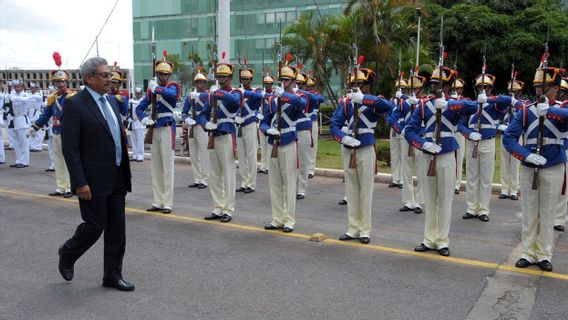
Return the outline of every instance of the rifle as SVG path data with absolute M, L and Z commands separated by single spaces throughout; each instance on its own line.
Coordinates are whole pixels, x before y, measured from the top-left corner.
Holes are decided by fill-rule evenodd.
M 479 103 L 479 106 L 477 114 L 477 119 L 475 127 L 475 132 L 480 132 L 481 128 L 481 121 L 483 109 L 483 103 Z M 483 60 L 481 79 L 482 85 L 485 80 L 486 66 L 486 54 L 487 42 L 486 40 L 484 49 Z M 474 145 L 472 151 L 472 158 L 477 160 L 478 156 L 478 147 L 479 141 L 474 141 Z M 485 91 L 483 88 L 482 92 L 485 93 Z
M 414 76 L 418 73 L 419 67 L 419 54 L 420 42 L 421 20 L 421 8 L 416 8 L 416 13 L 418 20 L 417 32 L 416 55 L 416 59 L 415 68 L 411 68 L 410 74 L 411 78 L 411 89 L 413 94 L 415 94 L 414 91 Z M 408 152 L 407 156 L 410 157 L 414 157 L 414 148 L 413 146 L 409 144 Z M 414 113 L 415 109 L 415 105 L 410 105 L 411 113 L 412 114 Z
M 276 121 L 277 129 L 280 133 L 281 128 L 282 106 L 281 97 L 279 97 L 277 101 L 277 116 Z M 273 144 L 271 154 L 271 158 L 278 158 L 278 151 L 280 140 L 280 135 L 273 137 Z M 282 32 L 282 28 L 281 30 L 282 24 L 280 20 L 280 49 L 278 55 L 278 77 L 281 77 L 282 68 L 283 64 L 281 60 L 282 50 L 282 42 L 281 38 Z M 290 60 L 291 62 L 292 57 L 290 53 L 288 53 L 285 59 L 287 64 Z M 280 85 L 284 85 L 281 82 Z
M 438 67 L 439 69 L 440 80 L 436 96 L 440 99 L 443 95 L 443 68 L 445 56 L 443 41 L 443 31 L 444 23 L 443 16 L 441 16 L 440 36 L 439 55 Z M 441 142 L 441 124 L 442 110 L 436 109 L 435 119 L 435 123 L 436 127 L 435 132 L 433 143 L 438 144 Z M 427 174 L 427 176 L 432 177 L 437 175 L 436 169 L 437 155 L 432 153 Z
M 152 41 L 151 45 L 152 63 L 152 79 L 156 79 L 156 45 L 154 33 L 154 26 L 152 23 Z M 156 95 L 152 92 L 150 97 L 151 105 L 151 118 L 154 122 L 157 117 L 156 102 Z M 153 137 L 153 133 L 154 125 L 148 126 L 148 129 L 144 141 L 145 144 L 152 144 Z
M 545 51 L 541 59 L 541 64 L 540 66 L 543 72 L 542 79 L 542 94 L 539 98 L 539 102 L 541 103 L 546 101 L 545 90 L 547 74 L 548 60 L 549 53 L 548 48 L 549 28 L 547 31 L 547 36 L 545 44 Z M 539 116 L 539 129 L 537 141 L 536 154 L 541 155 L 543 147 L 544 133 L 544 126 L 545 116 Z M 539 184 L 539 168 L 535 166 L 533 173 L 533 177 L 531 189 L 534 190 L 538 190 Z
M 239 69 L 239 83 L 243 90 L 243 100 L 245 100 L 244 95 L 244 85 L 243 87 L 242 82 L 241 73 Z M 238 127 L 237 133 L 237 137 L 242 137 L 242 125 L 241 123 Z M 239 116 L 242 116 L 244 105 L 245 102 L 244 102 L 240 104 L 239 109 Z M 247 60 L 245 57 L 244 62 L 244 66 L 246 69 L 247 64 Z
M 196 116 L 195 105 L 193 101 L 191 101 L 190 104 L 191 113 L 192 119 L 196 120 Z M 197 67 L 198 71 L 197 72 L 193 72 L 192 77 L 192 85 L 194 93 L 196 91 L 195 87 L 195 83 L 194 78 L 195 80 L 195 75 L 201 71 L 201 66 L 199 66 Z M 187 137 L 188 139 L 193 138 L 194 138 L 194 125 L 190 126 Z M 192 66 L 194 63 L 196 62 L 192 62 Z
M 511 77 L 509 89 L 510 92 L 512 97 L 514 98 L 514 96 L 515 96 L 513 91 L 514 87 L 514 83 L 515 83 L 518 72 L 516 71 L 515 70 L 515 65 L 513 61 L 512 66 L 511 73 Z M 509 118 L 509 122 L 512 120 L 513 114 L 514 105 L 512 103 L 509 107 L 508 112 Z
M 359 111 L 360 105 L 354 102 L 353 121 L 353 135 L 355 139 L 359 140 Z M 354 74 L 355 72 L 354 80 L 357 90 L 360 90 L 357 83 L 357 78 L 359 70 L 360 65 L 364 62 L 364 56 L 360 55 L 355 62 L 354 67 Z M 357 169 L 357 159 L 356 154 L 357 148 L 353 147 L 351 150 L 349 165 L 349 169 Z M 358 57 L 358 49 L 357 44 L 354 44 L 354 53 L 355 53 L 354 57 Z
M 218 60 L 217 49 L 217 30 L 216 15 L 213 16 L 214 28 L 214 40 L 215 42 L 213 48 L 213 72 L 215 84 L 218 88 L 217 71 Z M 213 123 L 217 123 L 217 99 L 214 94 L 210 93 L 210 97 L 211 119 Z M 214 141 L 215 137 L 214 135 L 214 131 L 209 132 L 209 137 L 207 149 L 210 150 L 214 149 Z M 225 56 L 225 52 L 222 52 L 222 60 Z

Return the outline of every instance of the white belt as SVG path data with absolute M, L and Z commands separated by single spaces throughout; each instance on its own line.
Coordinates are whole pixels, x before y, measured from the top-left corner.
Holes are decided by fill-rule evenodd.
M 548 145 L 552 144 L 559 145 L 564 145 L 565 140 L 563 139 L 550 138 L 544 137 L 543 140 L 543 145 Z M 538 140 L 537 138 L 530 138 L 532 139 L 527 139 L 525 142 L 525 144 L 537 144 Z
M 441 138 L 454 137 L 454 133 L 453 132 L 449 132 L 446 131 L 442 132 L 441 131 L 440 136 Z M 429 138 L 433 138 L 435 134 L 434 132 L 428 132 L 424 134 L 424 137 Z
M 250 113 L 252 114 L 248 114 L 248 115 L 244 117 L 244 120 L 247 120 L 251 118 L 256 116 L 257 115 Z
M 481 124 L 480 128 L 483 129 L 496 129 L 496 126 L 491 124 Z M 476 129 L 476 125 L 470 125 L 469 128 L 472 129 Z
M 218 125 L 220 123 L 232 123 L 235 121 L 231 118 L 221 118 L 223 119 L 218 119 L 217 121 Z
M 374 133 L 374 129 L 364 128 L 360 128 L 362 129 L 358 129 L 358 133 L 360 134 L 369 133 Z M 348 134 L 352 134 L 353 132 L 352 128 L 351 130 L 350 128 L 347 132 Z
M 289 127 L 287 128 L 281 129 L 280 132 L 282 134 L 284 134 L 288 132 L 294 131 L 297 129 L 294 127 Z
M 165 113 L 158 113 L 158 118 L 160 118 L 171 117 L 173 114 L 171 112 L 167 112 Z
M 307 118 L 303 118 L 296 120 L 296 123 L 299 123 L 304 122 L 311 121 L 311 119 Z

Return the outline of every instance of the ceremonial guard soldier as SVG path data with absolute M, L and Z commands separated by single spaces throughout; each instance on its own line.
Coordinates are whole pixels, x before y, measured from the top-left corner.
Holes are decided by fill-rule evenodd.
M 568 208 L 568 192 L 562 192 L 559 200 L 556 207 L 555 212 L 553 224 L 556 231 L 561 231 L 561 232 L 565 230 L 565 226 Z M 561 80 L 560 90 L 558 93 L 558 102 L 561 103 L 561 108 L 566 109 L 568 108 L 568 77 L 566 77 Z M 568 156 L 568 139 L 565 139 L 564 147 L 565 147 Z M 565 181 L 568 181 L 568 170 L 565 170 L 566 178 L 565 176 Z
M 158 79 L 152 79 L 149 83 L 148 89 L 146 95 L 136 108 L 136 115 L 144 126 L 152 126 L 153 130 L 153 139 L 151 147 L 151 173 L 152 179 L 153 201 L 152 206 L 146 210 L 151 212 L 160 211 L 165 214 L 171 213 L 173 205 L 174 165 L 175 136 L 176 124 L 174 118 L 174 109 L 181 92 L 179 83 L 169 81 L 172 71 L 173 66 L 172 62 L 166 60 L 166 52 L 164 52 L 163 60 L 156 62 L 155 70 Z M 151 105 L 151 95 L 156 95 L 155 102 L 156 118 L 155 120 L 145 114 L 146 109 Z
M 287 64 L 292 59 L 290 53 L 286 57 L 286 65 L 280 66 L 278 75 L 281 85 L 275 88 L 274 96 L 268 98 L 269 107 L 265 110 L 260 129 L 268 136 L 269 172 L 269 183 L 271 203 L 272 221 L 263 228 L 267 230 L 273 230 L 280 229 L 284 232 L 288 233 L 293 231 L 295 226 L 295 215 L 298 166 L 296 120 L 304 117 L 303 111 L 308 105 L 308 97 L 304 94 L 294 91 L 295 83 L 298 71 L 296 67 Z
M 201 71 L 201 65 L 198 70 L 193 79 L 194 89 L 184 103 L 182 114 L 185 124 L 189 126 L 188 136 L 189 142 L 189 146 L 194 182 L 188 187 L 202 189 L 207 188 L 209 175 L 209 152 L 207 151 L 208 135 L 203 126 L 206 123 L 197 124 L 197 121 L 206 107 L 209 108 L 209 103 L 205 88 L 207 77 Z
M 235 194 L 236 176 L 235 153 L 234 149 L 236 128 L 234 123 L 234 119 L 243 101 L 242 91 L 231 88 L 231 83 L 235 65 L 225 62 L 221 62 L 216 65 L 216 79 L 218 83 L 210 88 L 209 93 L 199 93 L 199 99 L 205 96 L 209 98 L 209 103 L 199 117 L 198 124 L 203 124 L 205 129 L 209 134 L 209 141 L 208 146 L 210 162 L 210 189 L 213 201 L 213 210 L 210 215 L 206 216 L 205 220 L 214 220 L 218 219 L 222 222 L 226 223 L 231 221 L 235 210 Z
M 311 93 L 315 98 L 313 102 L 311 102 L 313 109 L 310 114 L 312 125 L 311 135 L 312 135 L 313 146 L 310 150 L 310 162 L 308 178 L 313 178 L 315 174 L 315 169 L 317 157 L 317 153 L 319 137 L 319 117 L 320 104 L 324 102 L 325 98 L 320 92 L 314 90 L 314 86 L 316 85 L 317 79 L 312 75 L 310 70 L 308 73 L 308 77 L 307 81 L 305 85 L 305 89 Z
M 478 110 L 475 114 L 469 117 L 468 127 L 462 124 L 458 128 L 462 134 L 466 137 L 466 173 L 467 177 L 466 192 L 466 200 L 467 208 L 466 213 L 461 217 L 464 219 L 470 219 L 477 218 L 484 222 L 489 221 L 489 208 L 495 163 L 495 138 L 497 134 L 497 128 L 501 120 L 508 111 L 510 102 L 509 98 L 505 96 L 499 97 L 490 97 L 495 80 L 494 76 L 484 72 L 475 79 L 475 86 L 478 93 L 477 102 L 479 103 Z
M 370 243 L 372 202 L 374 187 L 374 177 L 376 173 L 376 156 L 374 131 L 380 116 L 387 113 L 395 107 L 393 103 L 381 97 L 377 97 L 370 94 L 371 90 L 376 78 L 375 72 L 367 68 L 358 68 L 362 61 L 361 57 L 355 68 L 353 79 L 355 86 L 352 93 L 347 93 L 347 98 L 343 100 L 333 114 L 330 125 L 330 130 L 336 141 L 342 144 L 342 151 L 346 191 L 348 218 L 348 231 L 338 238 L 342 241 L 357 239 L 364 244 Z M 342 129 L 347 121 L 347 133 Z
M 142 100 L 144 94 L 142 89 L 136 86 L 134 94 L 134 98 L 129 100 L 129 106 L 128 117 L 131 141 L 132 149 L 132 156 L 131 161 L 142 162 L 144 159 L 144 139 L 145 127 L 140 121 L 135 111 L 137 107 Z
M 39 117 L 43 103 L 43 95 L 39 91 L 38 84 L 32 81 L 30 84 L 31 93 L 29 96 L 29 103 L 28 116 L 31 123 L 39 119 Z M 34 152 L 38 152 L 42 151 L 42 144 L 45 134 L 43 127 L 38 130 L 35 135 L 30 137 L 30 151 Z
M 560 109 L 560 102 L 556 100 L 561 81 L 561 69 L 547 66 L 547 53 L 545 53 L 541 63 L 535 74 L 533 84 L 540 101 L 536 104 L 523 104 L 512 120 L 504 134 L 503 140 L 506 149 L 516 158 L 522 161 L 520 174 L 522 222 L 522 243 L 523 247 L 521 258 L 514 264 L 519 268 L 524 268 L 536 263 L 543 271 L 552 271 L 553 267 L 551 263 L 553 240 L 553 230 L 554 210 L 559 199 L 559 192 L 565 193 L 564 185 L 566 156 L 564 142 L 568 129 L 568 109 Z M 518 143 L 522 134 L 524 138 L 524 146 Z
M 390 133 L 390 148 L 391 170 L 392 180 L 388 187 L 397 187 L 401 189 L 403 188 L 402 171 L 402 147 L 404 136 L 398 134 L 391 126 Z M 400 108 L 401 100 L 402 95 L 405 94 L 408 87 L 408 83 L 406 79 L 399 77 L 396 81 L 395 86 L 397 90 L 395 97 L 391 100 L 395 106 L 393 108 L 387 115 L 388 118 L 396 108 Z
M 116 61 L 115 63 L 114 70 L 111 71 L 112 76 L 111 77 L 111 91 L 109 96 L 114 96 L 118 101 L 121 108 L 120 111 L 123 120 L 125 120 L 128 113 L 129 104 L 128 99 L 121 91 L 122 87 L 122 83 L 124 80 L 124 72 L 118 70 L 116 66 Z
M 455 136 L 457 143 L 458 141 L 459 148 L 456 152 L 456 180 L 454 193 L 459 195 L 460 191 L 463 173 L 463 162 L 465 154 L 466 143 L 465 142 L 465 137 L 458 131 Z M 454 82 L 452 86 L 452 92 L 451 97 L 458 100 L 465 99 L 462 95 L 463 89 L 465 83 L 463 79 L 457 78 Z M 464 126 L 467 122 L 467 117 L 463 117 L 462 121 Z
M 416 148 L 422 150 L 421 157 L 426 170 L 421 170 L 423 177 L 417 179 L 422 183 L 425 197 L 425 228 L 423 242 L 413 250 L 420 252 L 435 250 L 442 256 L 449 256 L 449 233 L 451 218 L 451 211 L 456 175 L 456 151 L 459 147 L 455 138 L 455 132 L 461 116 L 477 112 L 477 103 L 465 100 L 445 99 L 450 96 L 450 90 L 455 71 L 449 68 L 439 65 L 434 71 L 430 79 L 432 92 L 437 92 L 439 97 L 430 96 L 421 100 L 419 105 L 407 123 L 405 130 L 405 137 L 410 144 Z M 419 134 L 423 123 L 425 123 L 425 129 L 424 138 Z
M 296 79 L 296 83 L 298 87 L 297 92 L 301 93 L 308 98 L 308 102 L 302 116 L 296 120 L 296 129 L 297 135 L 299 171 L 298 171 L 296 199 L 304 199 L 307 191 L 308 177 L 310 168 L 311 150 L 314 146 L 313 137 L 311 132 L 313 127 L 312 126 L 311 114 L 316 103 L 316 96 L 306 90 L 306 83 L 308 80 L 308 76 L 306 73 L 298 72 Z
M 239 173 L 241 177 L 241 186 L 235 191 L 240 192 L 249 193 L 254 192 L 256 187 L 257 171 L 258 136 L 256 122 L 256 113 L 261 107 L 263 97 L 261 90 L 252 88 L 252 84 L 254 75 L 254 70 L 246 67 L 247 62 L 245 58 L 245 66 L 239 70 L 239 75 L 242 93 L 244 97 L 243 101 L 235 118 L 235 123 L 238 127 L 237 142 L 237 150 L 239 162 Z
M 261 109 L 258 110 L 256 115 L 258 123 L 259 129 L 259 135 L 261 154 L 260 167 L 257 171 L 257 173 L 261 173 L 268 174 L 268 159 L 269 155 L 267 155 L 268 143 L 268 137 L 260 129 L 260 123 L 262 120 L 265 109 L 269 107 L 268 102 L 269 98 L 273 95 L 274 91 L 272 87 L 274 82 L 274 78 L 270 75 L 269 68 L 266 74 L 263 79 L 264 88 L 262 92 L 263 98 Z
M 4 107 L 4 96 L 3 87 L 0 91 L 0 165 L 5 163 L 6 162 L 5 157 L 4 144 L 3 133 L 4 129 L 3 128 L 8 125 L 7 124 L 5 120 L 6 115 Z
M 12 142 L 15 153 L 16 159 L 15 163 L 9 166 L 16 168 L 24 168 L 29 166 L 29 159 L 30 147 L 28 131 L 30 127 L 30 121 L 28 117 L 29 97 L 25 92 L 23 80 L 15 80 L 15 86 L 14 84 L 15 91 L 9 95 L 9 100 L 12 105 L 11 117 L 12 125 L 12 130 L 8 130 L 8 134 L 12 136 Z
M 415 151 L 413 147 L 404 139 L 401 140 L 401 169 L 403 190 L 402 193 L 402 199 L 403 207 L 398 210 L 402 212 L 412 211 L 418 215 L 423 212 L 420 204 L 424 204 L 424 197 L 422 189 L 423 183 L 418 182 L 417 194 L 414 191 L 413 174 L 415 166 L 417 171 L 417 177 L 421 176 L 419 172 L 423 167 L 418 155 L 419 151 Z M 400 97 L 400 101 L 392 111 L 390 116 L 387 117 L 387 121 L 397 135 L 404 136 L 404 127 L 414 111 L 422 96 L 422 88 L 426 80 L 424 76 L 413 75 L 408 82 L 410 92 L 410 96 L 404 95 Z M 418 133 L 422 135 L 423 131 Z
M 40 117 L 35 121 L 30 129 L 30 135 L 34 136 L 35 132 L 48 125 L 50 120 L 52 121 L 50 137 L 53 151 L 55 172 L 56 188 L 54 192 L 49 193 L 50 196 L 62 196 L 69 199 L 72 195 L 69 172 L 63 154 L 61 136 L 63 129 L 60 121 L 65 100 L 75 95 L 75 92 L 68 88 L 69 74 L 64 70 L 59 69 L 51 72 L 51 79 L 57 90 L 48 96 L 47 105 Z M 61 65 L 59 55 L 54 53 L 54 58 L 58 67 Z

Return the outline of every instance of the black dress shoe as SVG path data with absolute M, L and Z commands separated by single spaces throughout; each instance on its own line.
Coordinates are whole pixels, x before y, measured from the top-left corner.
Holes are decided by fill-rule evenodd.
M 420 214 L 424 211 L 423 210 L 422 208 L 417 206 L 414 210 L 414 213 L 416 214 Z
M 314 174 L 308 174 L 308 179 L 312 179 L 314 176 Z
M 28 165 L 20 164 L 18 164 L 14 167 L 17 168 L 24 168 L 28 167 Z
M 446 248 L 441 248 L 437 250 L 440 255 L 443 256 L 450 256 L 450 252 L 449 248 L 445 247 Z
M 190 188 L 196 188 L 200 186 L 200 184 L 198 183 L 194 183 L 188 186 Z
M 257 173 L 264 173 L 263 170 L 262 171 L 259 167 L 257 170 Z
M 478 218 L 480 218 L 478 219 L 484 222 L 488 222 L 489 220 L 489 219 L 488 215 L 484 214 L 481 214 L 481 216 L 480 214 Z
M 64 194 L 65 193 L 61 193 L 57 191 L 52 192 L 48 193 L 49 196 L 63 196 Z
M 135 161 L 137 162 L 143 162 L 145 160 L 139 160 L 141 159 L 137 160 Z
M 507 199 L 509 196 L 507 194 L 501 193 L 498 198 L 501 199 Z
M 403 189 L 403 184 L 401 184 L 403 183 L 399 184 L 396 186 L 400 189 Z
M 475 218 L 478 217 L 467 212 L 462 216 L 463 217 L 461 218 L 466 220 Z
M 162 208 L 162 213 L 164 214 L 168 214 L 172 213 L 172 209 L 168 208 L 164 208 L 163 210 Z
M 425 244 L 421 243 L 420 245 L 414 248 L 414 251 L 419 252 L 424 252 L 428 251 L 435 250 L 435 249 L 427 247 Z
M 297 194 L 296 197 L 296 199 L 300 200 L 305 198 L 305 195 L 301 194 Z
M 293 232 L 294 229 L 291 227 L 284 227 L 282 230 L 284 231 L 282 232 L 289 233 Z
M 15 164 L 10 165 L 10 167 L 14 168 L 18 166 L 20 164 L 13 163 Z
M 337 203 L 340 205 L 346 205 L 347 204 L 347 200 L 343 199 Z
M 563 225 L 555 225 L 553 228 L 554 230 L 562 232 L 566 229 L 565 228 Z
M 73 279 L 74 273 L 74 269 L 73 264 L 66 263 L 63 258 L 62 255 L 63 246 L 61 246 L 58 250 L 59 260 L 58 267 L 59 271 L 62 276 L 66 281 L 70 281 Z
M 520 268 L 526 268 L 533 264 L 526 259 L 522 258 L 515 263 L 515 267 Z
M 206 185 L 202 183 L 200 183 L 198 187 L 198 189 L 203 189 L 207 188 L 207 185 Z
M 103 282 L 102 286 L 105 287 L 114 288 L 120 291 L 132 291 L 136 290 L 134 285 L 129 283 L 122 279 L 112 281 L 110 280 L 103 280 Z
M 265 230 L 276 230 L 283 229 L 283 227 L 278 227 L 271 224 L 266 224 L 264 227 Z
M 404 206 L 398 210 L 401 212 L 413 211 L 414 209 L 415 208 L 411 208 L 405 205 L 406 206 Z
M 518 195 L 514 194 L 513 194 L 508 197 L 512 200 L 518 200 Z
M 232 217 L 231 216 L 227 214 L 223 214 L 220 219 L 221 222 L 226 223 L 231 221 L 232 219 Z
M 132 158 L 131 158 L 128 160 L 132 162 L 137 161 L 136 159 Z
M 43 170 L 46 172 L 55 172 L 55 169 L 48 168 L 48 169 Z
M 537 263 L 541 270 L 551 272 L 553 271 L 553 267 L 551 263 L 547 260 L 544 260 Z
M 370 242 L 370 238 L 368 237 L 362 237 L 359 239 L 360 243 L 365 244 L 369 244 Z
M 152 212 L 162 211 L 162 209 L 152 205 L 150 208 L 146 209 L 146 211 L 151 212 Z
M 243 192 L 247 189 L 245 187 L 241 187 L 237 189 L 236 188 L 236 192 Z
M 211 213 L 207 216 L 204 217 L 205 220 L 212 220 L 221 219 L 222 216 L 220 215 L 218 215 L 212 212 L 213 213 Z
M 454 194 L 457 194 L 455 195 L 460 194 L 460 189 L 455 188 L 457 189 L 454 190 Z
M 355 239 L 357 238 L 352 237 L 347 234 L 344 234 L 340 236 L 339 239 L 341 241 L 346 241 Z
M 68 191 L 63 194 L 63 198 L 71 198 L 73 196 L 71 192 Z
M 243 192 L 246 193 L 251 193 L 255 191 L 256 190 L 248 187 L 247 187 L 245 191 Z
M 394 188 L 398 187 L 398 184 L 394 182 L 392 182 L 387 186 L 390 188 Z

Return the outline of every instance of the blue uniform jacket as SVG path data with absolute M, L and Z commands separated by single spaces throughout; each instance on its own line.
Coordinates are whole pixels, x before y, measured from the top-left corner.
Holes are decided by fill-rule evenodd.
M 179 84 L 173 82 L 169 82 L 164 86 L 158 86 L 155 88 L 156 100 L 156 117 L 154 127 L 158 128 L 171 125 L 175 125 L 175 121 L 173 115 L 173 109 L 175 109 L 177 100 L 178 100 L 181 93 Z M 151 104 L 151 92 L 148 88 L 146 95 L 138 105 L 136 108 L 136 114 L 139 120 L 143 120 L 146 116 L 145 111 Z
M 185 99 L 184 104 L 182 111 L 182 119 L 184 120 L 188 118 L 192 118 L 195 122 L 203 127 L 207 121 L 207 119 L 200 117 L 201 114 L 205 108 L 209 108 L 208 93 L 205 91 L 201 91 L 199 96 L 199 100 L 195 101 L 188 97 Z M 195 110 L 195 115 L 197 116 L 193 119 L 193 110 Z
M 297 140 L 296 123 L 297 119 L 303 117 L 303 111 L 309 102 L 307 96 L 301 93 L 295 93 L 286 92 L 278 99 L 281 99 L 282 106 L 280 122 L 280 140 L 279 145 L 286 145 Z M 267 108 L 265 108 L 263 115 L 264 117 L 260 125 L 260 129 L 266 136 L 266 131 L 271 128 L 278 128 L 277 117 L 277 110 L 276 97 L 272 95 L 268 99 Z M 268 144 L 273 144 L 275 140 L 273 136 L 268 135 Z
M 240 90 L 235 90 L 229 86 L 217 90 L 214 92 L 204 93 L 200 93 L 200 101 L 203 97 L 207 97 L 208 102 L 205 106 L 203 111 L 197 121 L 197 123 L 205 125 L 206 122 L 212 120 L 211 114 L 212 104 L 216 103 L 215 109 L 217 120 L 217 129 L 214 131 L 219 134 L 222 133 L 229 133 L 234 134 L 236 130 L 234 122 L 234 117 L 236 116 L 240 106 L 243 101 L 243 96 Z
M 396 133 L 400 135 L 404 135 L 404 129 L 407 123 L 416 107 L 409 104 L 406 100 L 406 96 L 401 97 L 401 104 L 395 106 L 390 113 L 386 118 L 386 120 Z M 424 127 L 422 127 L 418 130 L 418 134 L 422 136 L 424 133 Z
M 325 98 L 322 94 L 316 91 L 310 90 L 312 91 L 308 91 L 314 95 L 314 102 L 310 101 L 310 103 L 313 107 L 313 109 L 310 113 L 310 117 L 312 122 L 318 121 L 318 113 L 320 109 L 320 104 L 324 102 Z
M 64 102 L 66 98 L 72 96 L 71 91 L 67 88 L 67 92 L 58 97 L 56 94 L 49 96 L 47 101 L 48 105 L 43 111 L 39 118 L 34 122 L 33 126 L 36 131 L 45 126 L 46 126 L 50 118 L 53 118 L 52 133 L 55 134 L 61 134 L 62 128 L 60 121 L 62 113 L 63 107 Z
M 483 107 L 481 122 L 481 127 L 479 132 L 482 136 L 482 140 L 495 138 L 497 132 L 497 128 L 500 122 L 507 113 L 511 102 L 510 96 L 501 96 L 497 97 L 489 97 L 487 102 Z M 458 131 L 468 138 L 471 133 L 474 132 L 477 125 L 478 114 L 477 112 L 469 117 L 468 126 L 465 125 L 465 122 L 460 122 L 458 126 Z
M 258 89 L 244 89 L 244 99 L 242 109 L 238 114 L 245 119 L 243 124 L 240 126 L 246 126 L 256 121 L 256 114 L 261 107 L 263 98 L 262 90 Z
M 314 106 L 317 102 L 317 98 L 314 94 L 306 90 L 298 89 L 297 92 L 304 94 L 308 99 L 308 104 L 303 111 L 303 116 L 298 119 L 296 125 L 296 131 L 311 130 L 312 128 L 312 121 L 311 117 L 314 110 Z

